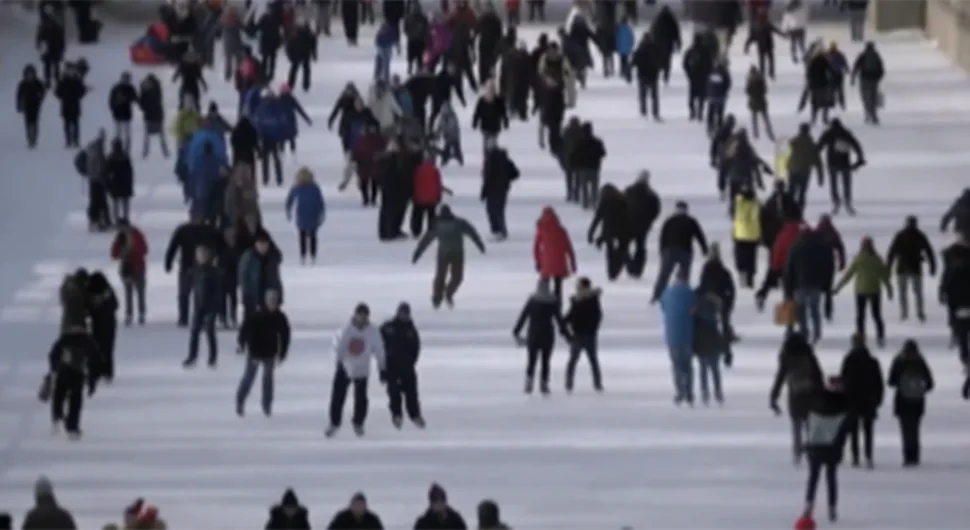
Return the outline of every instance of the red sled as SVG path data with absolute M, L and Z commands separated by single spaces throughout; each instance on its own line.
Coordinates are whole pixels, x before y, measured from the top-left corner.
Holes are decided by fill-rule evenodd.
M 130 49 L 130 57 L 132 64 L 136 65 L 147 66 L 161 65 L 166 63 L 167 61 L 164 57 L 152 51 L 148 45 L 144 44 L 135 44 Z

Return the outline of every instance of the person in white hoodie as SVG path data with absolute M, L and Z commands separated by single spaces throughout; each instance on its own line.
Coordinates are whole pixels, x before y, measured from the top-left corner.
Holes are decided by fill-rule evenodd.
M 353 385 L 354 402 L 352 422 L 355 433 L 361 437 L 364 433 L 364 424 L 369 408 L 367 390 L 371 361 L 376 360 L 378 366 L 380 383 L 386 383 L 386 361 L 384 344 L 379 329 L 369 322 L 370 311 L 366 304 L 360 303 L 356 308 L 350 321 L 337 335 L 334 340 L 334 348 L 337 364 L 332 385 L 329 410 L 330 424 L 326 431 L 327 438 L 334 436 L 341 426 L 344 406 L 349 388 Z
M 393 93 L 386 82 L 382 80 L 378 80 L 371 87 L 369 91 L 367 105 L 373 115 L 380 125 L 381 130 L 383 134 L 388 135 L 394 130 L 399 120 L 403 117 L 403 113 L 395 98 Z
M 793 62 L 797 64 L 800 57 L 804 57 L 806 53 L 806 28 L 808 20 L 808 9 L 802 0 L 791 0 L 786 6 L 782 20 L 781 29 L 788 36 L 790 44 L 790 49 Z

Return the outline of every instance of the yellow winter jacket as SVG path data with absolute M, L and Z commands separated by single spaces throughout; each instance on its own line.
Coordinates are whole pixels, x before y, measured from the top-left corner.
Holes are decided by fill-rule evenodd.
M 182 146 L 189 138 L 202 124 L 202 117 L 197 111 L 191 108 L 183 108 L 177 112 L 172 124 L 172 133 L 176 141 L 176 146 Z
M 760 205 L 756 198 L 749 199 L 739 194 L 735 199 L 733 226 L 733 239 L 737 241 L 746 242 L 758 242 L 761 238 L 760 213 Z

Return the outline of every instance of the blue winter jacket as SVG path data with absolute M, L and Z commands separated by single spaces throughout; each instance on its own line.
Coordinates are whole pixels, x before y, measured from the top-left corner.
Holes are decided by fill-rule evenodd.
M 203 126 L 194 133 L 186 143 L 187 148 L 185 161 L 187 165 L 188 175 L 191 176 L 196 172 L 197 166 L 204 154 L 204 145 L 207 141 L 212 144 L 217 159 L 221 165 L 228 166 L 229 164 L 226 141 L 224 137 L 218 130 L 209 127 Z
M 392 24 L 383 23 L 375 36 L 375 45 L 379 48 L 390 48 L 397 45 L 399 37 L 397 29 Z
M 694 319 L 692 313 L 695 303 L 695 293 L 689 285 L 681 283 L 669 285 L 660 298 L 660 302 L 664 317 L 665 340 L 669 348 L 683 349 L 688 352 L 692 351 Z
M 309 123 L 310 118 L 296 99 L 290 93 L 285 95 L 264 97 L 255 111 L 253 118 L 253 124 L 263 140 L 274 142 L 282 142 L 295 139 L 298 135 L 297 114 Z
M 189 180 L 187 184 L 187 189 L 191 203 L 191 210 L 192 214 L 208 216 L 212 211 L 211 202 L 215 198 L 217 186 L 220 178 L 220 170 L 226 166 L 219 158 L 217 154 L 202 154 L 195 163 L 194 168 L 189 175 Z
M 245 115 L 250 116 L 254 115 L 262 100 L 262 89 L 258 87 L 250 87 L 244 95 L 241 112 Z
M 635 43 L 635 36 L 633 30 L 630 25 L 621 23 L 617 25 L 615 33 L 615 46 L 617 53 L 621 56 L 628 56 L 632 54 Z
M 406 116 L 411 116 L 413 109 L 413 102 L 409 91 L 405 87 L 401 87 L 396 89 L 393 94 L 396 101 L 402 112 Z
M 289 216 L 294 206 L 296 210 L 295 223 L 299 231 L 315 231 L 325 222 L 326 208 L 324 197 L 317 183 L 311 181 L 295 185 L 290 191 L 286 201 L 286 211 Z
M 707 97 L 709 101 L 720 103 L 724 103 L 727 99 L 731 88 L 732 82 L 730 74 L 726 68 L 718 67 L 712 70 L 708 78 L 707 87 Z
M 252 305 L 262 305 L 267 290 L 274 290 L 278 292 L 282 302 L 283 297 L 283 287 L 280 276 L 279 263 L 270 252 L 261 257 L 255 250 L 251 249 L 244 253 L 240 259 L 238 267 L 238 279 L 241 292 L 244 303 Z
M 285 93 L 277 97 L 286 105 L 293 118 L 292 123 L 293 123 L 292 138 L 296 138 L 299 134 L 298 127 L 298 122 L 297 118 L 302 118 L 308 125 L 312 125 L 312 121 L 308 114 L 307 114 L 297 98 L 290 93 Z

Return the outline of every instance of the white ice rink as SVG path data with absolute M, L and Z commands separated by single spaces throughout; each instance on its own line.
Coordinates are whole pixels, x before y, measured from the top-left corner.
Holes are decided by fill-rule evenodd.
M 138 495 L 159 506 L 171 528 L 241 528 L 264 524 L 267 507 L 292 485 L 320 527 L 360 489 L 391 529 L 407 527 L 424 508 L 428 484 L 437 480 L 449 491 L 452 503 L 473 525 L 475 504 L 485 496 L 499 500 L 506 522 L 519 529 L 701 528 L 776 529 L 790 526 L 802 506 L 805 471 L 791 467 L 788 421 L 770 414 L 768 397 L 781 331 L 754 308 L 751 292 L 740 293 L 734 322 L 744 339 L 736 350 L 736 366 L 726 372 L 724 408 L 675 408 L 658 309 L 647 304 L 658 264 L 654 239 L 645 280 L 606 283 L 603 260 L 584 240 L 590 216 L 565 202 L 562 177 L 549 155 L 536 147 L 536 124 L 515 123 L 501 139 L 523 172 L 510 195 L 508 242 L 489 245 L 487 256 L 469 252 L 466 280 L 453 311 L 430 309 L 431 257 L 410 266 L 413 242 L 377 243 L 375 212 L 361 210 L 356 192 L 336 193 L 341 158 L 337 139 L 324 126 L 336 95 L 348 79 L 365 86 L 372 70 L 368 46 L 351 50 L 338 38 L 323 44 L 310 95 L 298 94 L 316 126 L 302 128 L 299 153 L 284 160 L 287 177 L 306 164 L 324 185 L 328 208 L 317 267 L 298 266 L 295 231 L 281 209 L 286 189 L 261 189 L 265 223 L 284 251 L 285 308 L 296 330 L 289 360 L 278 372 L 274 417 L 235 417 L 232 404 L 243 361 L 234 354 L 234 334 L 221 332 L 219 369 L 182 370 L 188 334 L 175 328 L 175 278 L 163 272 L 161 260 L 171 229 L 185 216 L 169 159 L 135 160 L 137 185 L 133 221 L 150 237 L 149 326 L 120 331 L 116 385 L 100 389 L 84 410 L 84 440 L 75 444 L 51 435 L 47 409 L 35 400 L 57 318 L 56 287 L 64 273 L 81 265 L 116 271 L 107 258 L 108 236 L 87 234 L 82 190 L 63 145 L 55 104 L 47 101 L 40 149 L 24 153 L 20 121 L 11 112 L 0 134 L 4 193 L 49 194 L 49 204 L 13 204 L 30 199 L 3 199 L 3 236 L 31 240 L 5 252 L 3 272 L 15 279 L 0 315 L 4 351 L 0 356 L 0 507 L 20 517 L 31 502 L 31 484 L 41 472 L 52 478 L 60 501 L 89 529 L 118 519 L 124 506 Z M 865 126 L 854 88 L 843 120 L 861 137 L 870 164 L 857 177 L 857 218 L 835 218 L 850 250 L 863 235 L 872 235 L 883 253 L 905 214 L 917 215 L 937 249 L 950 241 L 937 230 L 939 215 L 966 182 L 970 125 L 970 83 L 926 43 L 897 37 L 879 44 L 887 65 L 885 125 L 878 129 Z M 937 377 L 924 428 L 924 467 L 905 472 L 889 398 L 878 423 L 876 471 L 842 470 L 840 527 L 862 529 L 965 528 L 970 514 L 966 494 L 970 468 L 970 431 L 955 351 L 949 351 L 934 281 L 927 287 L 929 323 L 899 323 L 895 304 L 886 303 L 889 343 L 879 354 L 885 369 L 904 338 L 919 339 Z M 700 127 L 687 121 L 685 82 L 679 68 L 662 95 L 663 125 L 639 118 L 633 88 L 595 72 L 574 113 L 592 121 L 608 147 L 603 179 L 626 186 L 641 168 L 649 168 L 668 214 L 675 200 L 686 200 L 711 239 L 729 251 L 730 226 L 707 163 L 707 140 Z M 555 206 L 574 240 L 580 271 L 604 288 L 605 321 L 600 340 L 606 394 L 593 394 L 585 365 L 580 365 L 575 396 L 563 393 L 564 344 L 556 348 L 551 398 L 522 395 L 525 354 L 513 344 L 509 331 L 535 279 L 531 250 L 535 220 L 544 205 Z M 329 339 L 359 300 L 369 303 L 376 319 L 387 318 L 402 299 L 411 302 L 424 344 L 419 369 L 427 431 L 392 429 L 382 388 L 373 382 L 367 437 L 358 440 L 346 429 L 333 441 L 323 438 L 333 363 Z M 82 130 L 85 141 L 109 121 L 105 101 L 111 85 L 128 65 L 127 46 L 136 30 L 84 52 L 93 68 Z M 463 137 L 469 164 L 444 170 L 453 209 L 487 232 L 483 205 L 478 200 L 480 138 L 468 128 Z M 792 135 L 801 119 L 794 112 L 803 74 L 781 52 L 770 98 L 776 132 Z M 854 324 L 851 294 L 844 294 L 818 351 L 827 371 L 836 371 Z M 7 64 L 2 96 L 9 105 L 21 62 L 34 61 L 24 18 L 23 37 Z M 745 115 L 740 83 L 751 61 L 736 45 L 730 57 L 736 86 L 730 110 Z M 209 95 L 232 120 L 237 95 L 211 73 Z M 828 191 L 811 189 L 810 220 L 829 208 Z M 822 28 L 826 36 L 847 40 L 839 29 Z M 763 139 L 757 146 L 769 158 L 773 148 Z M 165 94 L 174 110 L 175 86 Z M 850 59 L 860 49 L 846 43 Z M 460 113 L 469 124 L 471 108 Z

